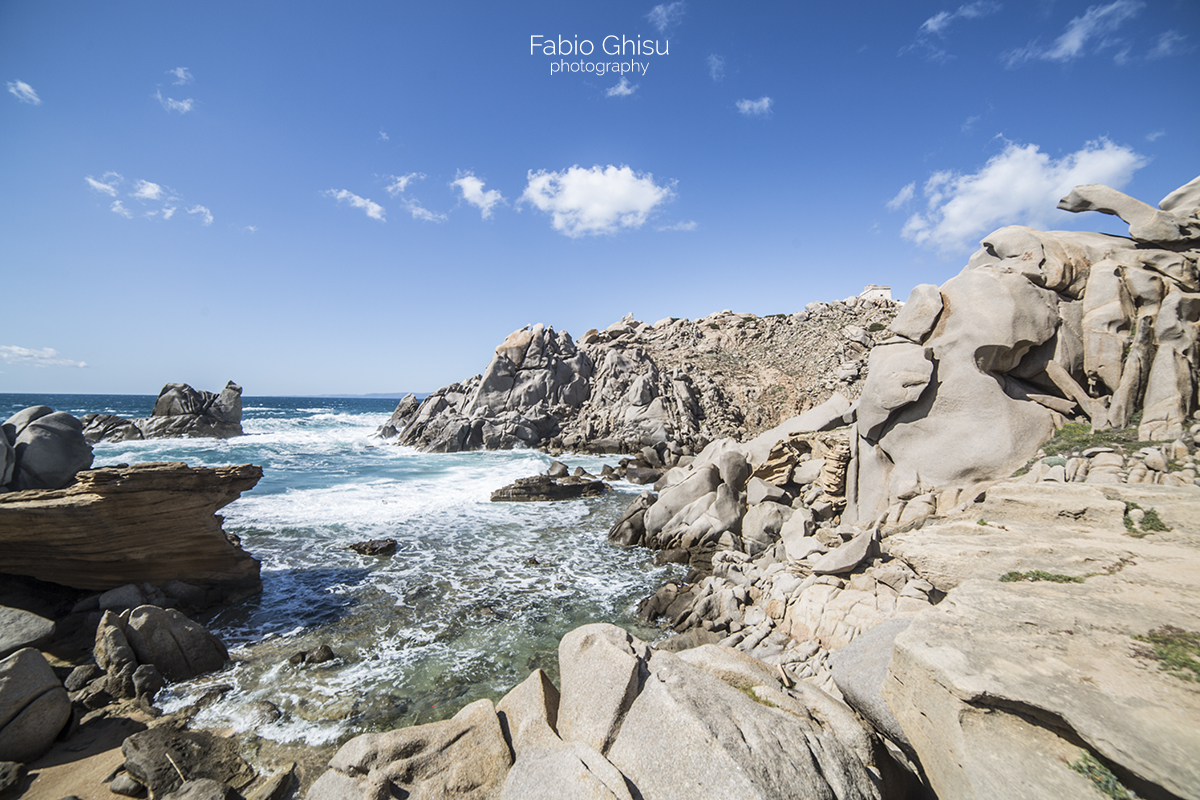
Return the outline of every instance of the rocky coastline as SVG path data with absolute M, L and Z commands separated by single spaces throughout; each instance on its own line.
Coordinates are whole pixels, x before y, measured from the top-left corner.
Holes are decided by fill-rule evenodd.
M 560 640 L 558 686 L 538 668 L 496 702 L 479 700 L 440 722 L 357 736 L 316 764 L 249 764 L 233 740 L 186 728 L 187 712 L 160 718 L 151 702 L 162 684 L 225 665 L 225 646 L 177 609 L 252 592 L 258 564 L 221 530 L 217 511 L 260 478 L 250 466 L 202 470 L 171 463 L 76 471 L 65 484 L 0 493 L 0 529 L 15 542 L 57 540 L 67 555 L 47 559 L 13 546 L 0 570 L 88 590 L 58 598 L 93 638 L 78 668 L 59 676 L 40 654 L 56 637 L 28 617 L 0 665 L 0 760 L 30 763 L 98 721 L 122 725 L 120 760 L 109 752 L 102 796 L 340 800 L 392 797 L 531 798 L 1090 798 L 1095 796 L 1200 799 L 1200 483 L 1196 453 L 1200 436 L 1200 183 L 1200 177 L 1151 206 L 1103 186 L 1077 186 L 1059 207 L 1117 215 L 1129 224 L 1129 237 L 1005 227 L 988 236 L 962 272 L 941 286 L 919 285 L 905 304 L 874 297 L 811 305 L 796 315 L 764 318 L 722 312 L 700 320 L 622 321 L 578 338 L 539 324 L 510 334 L 481 375 L 400 404 L 379 433 L 388 442 L 435 452 L 521 447 L 624 455 L 616 470 L 570 476 L 562 464 L 497 491 L 493 499 L 565 502 L 619 477 L 648 487 L 612 525 L 608 541 L 690 566 L 688 576 L 658 588 L 637 610 L 672 633 L 654 646 L 608 623 L 585 624 Z M 88 570 L 85 525 L 72 532 L 71 520 L 109 518 L 165 540 L 182 506 L 193 517 L 188 554 L 155 551 L 176 570 L 132 580 L 115 563 Z M 5 424 L 13 464 L 35 464 L 13 441 L 37 423 L 73 448 L 86 430 L 46 410 Z M 49 590 L 31 582 L 29 599 Z

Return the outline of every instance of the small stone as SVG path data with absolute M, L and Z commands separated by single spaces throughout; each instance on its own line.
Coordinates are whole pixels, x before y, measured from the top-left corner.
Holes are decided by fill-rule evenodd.
M 110 792 L 129 797 L 139 798 L 146 796 L 146 787 L 142 784 L 134 779 L 127 773 L 122 771 L 115 777 L 109 785 Z

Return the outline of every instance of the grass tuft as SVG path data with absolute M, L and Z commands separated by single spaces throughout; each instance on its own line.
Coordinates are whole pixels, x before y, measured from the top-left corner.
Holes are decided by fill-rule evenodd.
M 1143 531 L 1164 532 L 1171 530 L 1161 519 L 1154 508 L 1145 510 L 1141 525 Z
M 1146 634 L 1133 637 L 1135 640 L 1152 645 L 1152 650 L 1138 653 L 1143 657 L 1151 658 L 1160 662 L 1160 669 L 1183 680 L 1191 682 L 1200 682 L 1200 663 L 1196 659 L 1200 654 L 1200 633 L 1185 630 L 1169 625 L 1164 625 Z
M 1009 571 L 999 578 L 1000 582 L 1013 582 L 1028 581 L 1035 582 L 1042 581 L 1058 583 L 1083 583 L 1086 578 L 1078 576 L 1071 576 L 1046 572 L 1042 570 L 1032 570 L 1027 572 Z
M 1115 800 L 1135 800 L 1137 795 L 1125 788 L 1113 773 L 1086 750 L 1077 760 L 1068 765 L 1071 769 L 1089 779 L 1102 794 Z

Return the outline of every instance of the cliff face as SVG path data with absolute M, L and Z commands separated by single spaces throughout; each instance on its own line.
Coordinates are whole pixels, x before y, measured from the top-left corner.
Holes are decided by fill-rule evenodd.
M 647 445 L 676 455 L 693 454 L 718 437 L 751 437 L 837 393 L 857 398 L 867 371 L 867 355 L 900 306 L 890 300 L 854 298 L 832 303 L 813 303 L 797 314 L 762 317 L 723 311 L 698 320 L 666 319 L 652 325 L 627 317 L 602 331 L 591 329 L 576 342 L 570 335 L 539 324 L 510 334 L 498 348 L 483 375 L 437 390 L 418 405 L 410 398 L 403 400 L 381 433 L 396 436 L 399 444 L 435 451 L 545 447 L 604 452 L 636 452 Z
M 181 581 L 208 590 L 213 601 L 232 601 L 260 592 L 259 562 L 242 549 L 236 538 L 225 533 L 215 512 L 255 485 L 262 476 L 261 467 L 250 465 L 196 469 L 181 463 L 152 463 L 123 468 L 104 468 L 79 472 L 75 483 L 64 489 L 0 493 L 0 572 L 28 576 L 80 589 L 105 590 L 129 584 Z

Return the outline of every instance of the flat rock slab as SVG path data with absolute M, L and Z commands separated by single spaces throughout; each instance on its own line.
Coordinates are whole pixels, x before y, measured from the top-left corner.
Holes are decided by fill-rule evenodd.
M 22 609 L 0 606 L 0 660 L 25 647 L 37 647 L 46 642 L 54 635 L 56 625 L 53 621 Z
M 494 501 L 550 501 L 588 497 L 601 496 L 609 491 L 609 487 L 602 480 L 591 480 L 575 477 L 551 478 L 548 474 L 519 479 L 511 484 L 493 492 L 490 499 Z
M 836 549 L 824 555 L 814 563 L 812 570 L 814 574 L 836 574 L 850 572 L 861 563 L 872 555 L 873 551 L 877 549 L 877 531 L 871 530 L 859 534 Z
M 846 702 L 866 719 L 881 733 L 906 750 L 911 750 L 911 744 L 880 692 L 888 673 L 888 664 L 891 658 L 896 637 L 908 628 L 912 617 L 887 620 L 861 634 L 845 647 L 830 654 L 833 679 Z
M 1127 787 L 1142 796 L 1200 797 L 1200 694 L 1195 683 L 1161 669 L 1152 645 L 1138 639 L 1165 626 L 1200 632 L 1200 534 L 1184 529 L 1137 538 L 1125 535 L 1119 512 L 1124 510 L 1125 487 L 1082 487 L 1000 486 L 988 491 L 986 526 L 959 519 L 887 540 L 924 577 L 954 588 L 940 604 L 918 616 L 897 638 L 882 694 L 911 741 L 938 796 L 959 798 L 1090 797 L 1095 789 L 1067 766 L 1083 754 L 1080 744 L 1110 765 Z M 1173 517 L 1200 520 L 1200 491 L 1184 490 L 1136 495 L 1170 510 Z M 999 581 L 1007 569 L 1069 574 L 1083 582 Z

